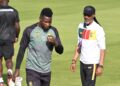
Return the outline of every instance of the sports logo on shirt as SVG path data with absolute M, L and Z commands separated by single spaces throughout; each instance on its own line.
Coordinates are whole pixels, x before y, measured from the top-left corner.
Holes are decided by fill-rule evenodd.
M 79 37 L 83 39 L 92 40 L 96 40 L 96 30 L 88 30 L 80 28 L 79 31 Z
M 40 32 L 36 32 L 35 35 L 35 37 L 38 37 L 36 38 L 40 37 Z

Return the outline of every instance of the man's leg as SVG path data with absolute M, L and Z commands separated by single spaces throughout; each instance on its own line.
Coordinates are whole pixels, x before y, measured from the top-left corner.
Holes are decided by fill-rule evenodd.
M 97 65 L 95 64 L 91 64 L 93 65 L 86 65 L 85 69 L 86 73 L 86 76 L 85 83 L 86 81 L 85 86 L 95 86 L 96 79 L 96 75 L 95 74 Z
M 39 73 L 33 70 L 27 69 L 26 70 L 26 78 L 27 86 L 42 86 L 44 85 L 41 85 L 41 82 Z
M 40 76 L 41 78 L 41 86 L 50 86 L 51 76 L 51 72 L 47 73 L 43 73 L 39 75 L 42 75 Z
M 0 57 L 0 86 L 4 86 L 4 81 L 2 77 L 3 68 L 2 63 L 2 57 Z
M 13 84 L 12 79 L 13 71 L 12 70 L 13 66 L 12 57 L 8 59 L 6 59 L 7 74 L 7 85 L 9 86 L 12 82 Z
M 4 44 L 3 49 L 3 54 L 5 59 L 7 70 L 7 85 L 8 83 L 9 84 L 12 78 L 13 70 L 12 72 L 13 65 L 12 58 L 14 54 L 14 48 L 13 43 L 10 42 L 9 44 L 8 42 Z M 8 85 L 8 86 L 9 86 L 10 85 Z
M 12 83 L 12 79 L 13 71 L 12 70 L 13 66 L 12 57 L 8 59 L 6 59 L 7 74 L 7 84 L 8 86 Z
M 13 65 L 12 58 L 8 59 L 6 59 L 6 65 L 8 72 L 7 70 L 8 78 L 12 78 L 13 70 L 12 72 Z
M 13 43 L 9 42 L 11 43 L 5 43 L 4 47 L 3 48 L 3 54 L 6 62 L 6 66 L 9 71 L 10 68 L 10 72 L 12 70 L 13 66 L 12 58 L 14 54 L 14 47 Z
M 87 86 L 85 85 L 86 81 L 85 83 L 86 76 L 84 68 L 85 70 L 85 68 L 83 63 L 81 61 L 80 64 L 80 74 L 82 86 Z

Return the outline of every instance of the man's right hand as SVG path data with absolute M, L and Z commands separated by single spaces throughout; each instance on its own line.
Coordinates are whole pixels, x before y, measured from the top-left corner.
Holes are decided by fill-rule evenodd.
M 16 77 L 18 77 L 20 74 L 20 69 L 15 69 L 15 71 L 13 75 L 12 80 L 15 81 Z
M 50 35 L 48 35 L 47 40 L 47 41 L 55 46 L 57 46 L 58 45 L 54 36 Z

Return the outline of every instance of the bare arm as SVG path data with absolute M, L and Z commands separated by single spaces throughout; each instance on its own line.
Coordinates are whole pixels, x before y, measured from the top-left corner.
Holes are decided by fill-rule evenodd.
M 98 76 L 102 74 L 103 72 L 103 68 L 105 55 L 105 51 L 106 50 L 102 49 L 100 51 L 100 61 L 96 71 L 96 75 Z
M 19 41 L 18 40 L 19 35 L 20 31 L 20 27 L 19 22 L 16 22 L 15 25 L 16 31 L 16 35 L 15 42 Z
M 71 63 L 70 70 L 73 72 L 75 72 L 76 68 L 76 62 L 80 54 L 80 48 L 77 46 L 75 50 L 74 57 L 73 55 L 72 61 L 72 65 Z
M 100 60 L 99 65 L 104 65 L 105 52 L 104 48 L 103 50 L 102 48 L 100 51 Z

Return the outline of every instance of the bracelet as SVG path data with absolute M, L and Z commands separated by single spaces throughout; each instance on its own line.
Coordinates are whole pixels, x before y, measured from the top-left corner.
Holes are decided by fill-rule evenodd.
M 102 64 L 101 66 L 99 63 L 98 67 L 104 68 Z
M 76 60 L 74 59 L 72 59 L 72 64 L 76 64 Z
M 73 61 L 71 64 L 77 64 L 75 62 L 73 63 Z

